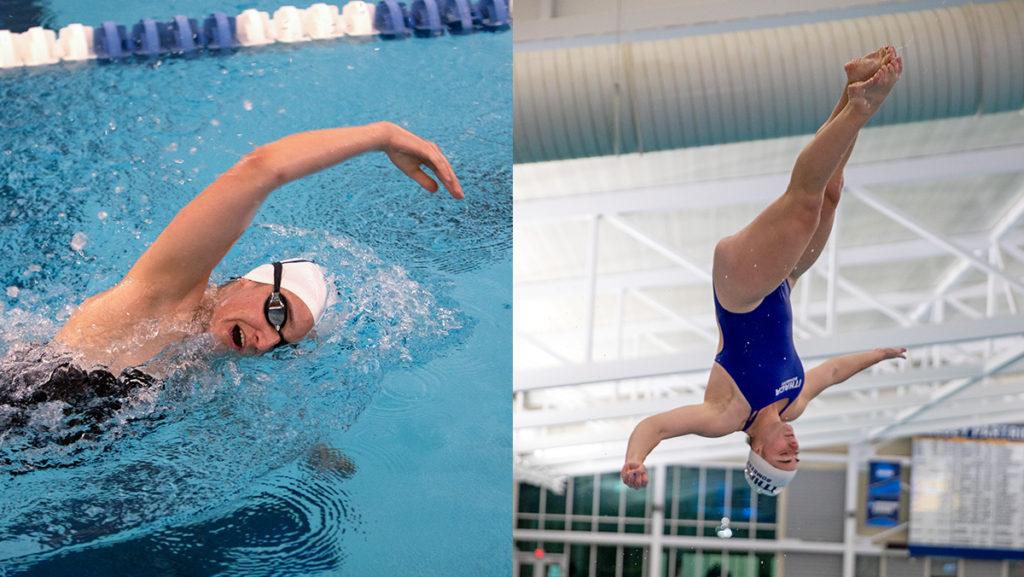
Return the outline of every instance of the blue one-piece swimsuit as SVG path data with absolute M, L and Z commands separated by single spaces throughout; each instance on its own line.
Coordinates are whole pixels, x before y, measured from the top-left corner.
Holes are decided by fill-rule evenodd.
M 784 281 L 752 311 L 745 313 L 733 313 L 723 308 L 715 295 L 716 314 L 723 338 L 723 349 L 714 359 L 733 379 L 751 407 L 751 412 L 743 428 L 747 430 L 760 410 L 781 399 L 788 400 L 780 415 L 793 403 L 802 389 L 804 377 L 804 369 L 795 349 L 792 334 L 792 311 L 790 303 L 790 289 L 788 281 Z

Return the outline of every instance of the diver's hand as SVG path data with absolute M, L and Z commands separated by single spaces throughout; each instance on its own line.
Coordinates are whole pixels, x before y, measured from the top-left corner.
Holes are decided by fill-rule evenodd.
M 447 159 L 436 144 L 423 139 L 400 127 L 391 123 L 386 123 L 387 135 L 383 149 L 395 166 L 429 192 L 437 192 L 439 184 L 420 167 L 427 166 L 444 185 L 453 198 L 462 199 L 464 195 L 460 184 Z
M 621 470 L 620 475 L 623 483 L 632 488 L 636 489 L 640 489 L 644 487 L 648 484 L 648 473 L 643 463 L 633 462 L 626 462 Z
M 874 350 L 883 356 L 879 361 L 896 358 L 906 359 L 907 348 L 879 348 Z

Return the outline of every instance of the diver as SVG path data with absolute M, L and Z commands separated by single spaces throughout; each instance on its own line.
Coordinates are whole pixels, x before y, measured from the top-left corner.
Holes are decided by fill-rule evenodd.
M 832 114 L 798 156 L 786 191 L 741 231 L 718 242 L 713 257 L 713 294 L 720 339 L 702 404 L 685 406 L 646 418 L 637 425 L 629 439 L 621 478 L 629 487 L 640 488 L 649 482 L 644 459 L 662 440 L 689 434 L 718 438 L 741 430 L 747 434 L 750 449 L 744 473 L 750 487 L 762 494 L 777 495 L 795 476 L 799 461 L 799 445 L 789 422 L 798 418 L 811 400 L 828 388 L 881 361 L 905 356 L 906 348 L 885 348 L 833 358 L 805 373 L 793 343 L 790 292 L 797 279 L 815 263 L 830 234 L 844 182 L 843 172 L 860 130 L 878 110 L 902 73 L 902 60 L 893 47 L 886 46 L 844 65 L 848 81 Z
M 210 284 L 211 273 L 249 225 L 269 193 L 290 182 L 368 152 L 383 151 L 397 168 L 432 194 L 440 185 L 423 168 L 428 168 L 455 199 L 463 199 L 463 191 L 453 169 L 439 147 L 388 121 L 370 125 L 301 132 L 255 148 L 181 209 L 117 284 L 85 300 L 70 316 L 47 347 L 13 347 L 0 365 L 0 432 L 28 424 L 27 410 L 54 401 L 64 403 L 64 414 L 72 416 L 71 430 L 58 441 L 65 445 L 99 432 L 97 423 L 117 412 L 129 392 L 158 382 L 145 365 L 171 345 L 204 333 L 211 335 L 217 351 L 246 355 L 260 354 L 306 338 L 322 318 L 333 291 L 320 265 L 304 259 L 282 259 L 259 267 L 222 285 Z

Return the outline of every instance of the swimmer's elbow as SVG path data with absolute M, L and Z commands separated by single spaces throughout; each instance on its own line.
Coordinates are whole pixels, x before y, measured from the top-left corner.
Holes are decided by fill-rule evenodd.
M 290 180 L 285 166 L 268 146 L 259 146 L 244 156 L 237 166 L 251 177 L 273 189 L 280 187 Z
M 667 432 L 665 428 L 660 425 L 660 421 L 657 414 L 641 420 L 634 429 L 634 435 L 640 436 L 659 442 L 667 438 Z

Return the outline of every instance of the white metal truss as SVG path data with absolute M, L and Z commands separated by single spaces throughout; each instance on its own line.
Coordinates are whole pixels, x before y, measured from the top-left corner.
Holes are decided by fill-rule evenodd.
M 1024 421 L 1024 317 L 1020 313 L 1024 276 L 1024 144 L 1005 144 L 957 152 L 853 163 L 846 171 L 847 186 L 834 234 L 820 259 L 798 284 L 793 301 L 798 351 L 808 367 L 826 358 L 882 346 L 909 346 L 909 360 L 880 365 L 826 392 L 795 424 L 803 449 L 848 445 L 978 424 Z M 717 342 L 717 329 L 710 303 L 694 302 L 692 295 L 710 290 L 710 265 L 668 241 L 648 214 L 683 224 L 690 211 L 725 211 L 766 204 L 786 188 L 789 173 L 773 172 L 727 179 L 574 193 L 568 182 L 559 183 L 560 196 L 517 198 L 514 209 L 517 234 L 544 236 L 549 229 L 563 235 L 576 222 L 586 227 L 586 246 L 568 247 L 548 238 L 553 253 L 578 251 L 581 265 L 558 275 L 518 274 L 516 278 L 516 315 L 538 306 L 556 311 L 548 323 L 532 323 L 517 316 L 514 420 L 516 463 L 535 480 L 619 469 L 629 432 L 643 416 L 700 401 Z M 956 228 L 949 219 L 923 218 L 929 207 L 908 208 L 899 204 L 899 187 L 951 179 L 986 178 L 1017 174 L 995 205 L 970 206 L 979 227 Z M 649 464 L 739 459 L 747 450 L 739 434 L 717 439 L 692 438 L 667 440 L 649 458 Z M 897 230 L 880 243 L 844 244 L 853 222 L 869 219 Z M 607 266 L 604 253 L 624 250 L 625 242 L 645 264 Z M 902 270 L 920 271 L 922 282 L 882 282 Z M 535 237 L 519 236 L 516 251 Z M 561 308 L 582 311 L 577 321 Z M 710 248 L 716 239 L 701 239 Z M 558 179 L 553 166 L 544 169 Z

